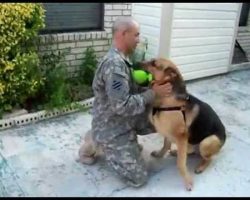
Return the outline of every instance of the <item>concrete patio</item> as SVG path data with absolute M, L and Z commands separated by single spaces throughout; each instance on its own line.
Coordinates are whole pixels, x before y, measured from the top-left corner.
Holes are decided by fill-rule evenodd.
M 0 131 L 0 196 L 5 197 L 23 196 L 30 197 L 62 197 L 66 196 L 71 197 L 83 197 L 118 196 L 127 197 L 190 197 L 207 196 L 232 197 L 236 196 L 243 197 L 250 196 L 250 161 L 249 157 L 250 147 L 250 69 L 233 72 L 201 80 L 187 82 L 188 91 L 210 104 L 217 112 L 224 123 L 227 130 L 227 140 L 222 150 L 204 173 L 197 175 L 193 172 L 198 160 L 198 156 L 189 156 L 188 161 L 188 166 L 193 175 L 194 183 L 193 191 L 189 192 L 185 190 L 182 180 L 176 167 L 176 158 L 168 155 L 161 159 L 156 159 L 150 156 L 150 152 L 160 148 L 162 144 L 162 138 L 157 134 L 139 137 L 139 141 L 144 145 L 143 155 L 147 161 L 150 177 L 148 184 L 140 188 L 136 189 L 127 186 L 111 171 L 107 168 L 103 160 L 92 166 L 85 166 L 75 161 L 78 155 L 78 151 L 83 134 L 90 128 L 91 114 L 80 112 L 52 119 L 39 122 L 35 124 Z

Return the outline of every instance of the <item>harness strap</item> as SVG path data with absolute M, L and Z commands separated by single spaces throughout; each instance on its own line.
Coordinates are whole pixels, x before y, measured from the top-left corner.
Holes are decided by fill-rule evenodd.
M 157 114 L 156 113 L 156 112 L 163 111 L 174 111 L 178 110 L 182 111 L 182 112 L 184 119 L 185 123 L 186 121 L 186 117 L 185 112 L 183 108 L 184 107 L 154 107 L 153 110 L 153 115 Z

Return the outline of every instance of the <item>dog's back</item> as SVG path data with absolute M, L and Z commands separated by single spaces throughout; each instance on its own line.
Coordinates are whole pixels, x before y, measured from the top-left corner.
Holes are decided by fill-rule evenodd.
M 225 132 L 225 128 L 223 124 L 218 116 L 211 106 L 195 97 L 194 96 L 189 94 L 189 100 L 187 100 L 187 105 L 191 110 L 193 106 L 197 105 L 199 106 L 199 110 L 198 114 L 193 121 L 189 128 L 189 143 L 192 144 L 196 144 L 200 143 L 203 139 L 213 134 L 217 136 L 221 141 L 223 143 L 225 142 L 226 136 Z

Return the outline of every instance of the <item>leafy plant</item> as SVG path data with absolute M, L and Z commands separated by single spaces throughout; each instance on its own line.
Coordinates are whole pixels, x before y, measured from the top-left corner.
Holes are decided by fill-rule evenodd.
M 70 85 L 71 96 L 74 101 L 77 101 L 85 99 L 93 96 L 92 85 L 92 83 L 97 65 L 98 62 L 95 53 L 94 49 L 92 47 L 88 47 L 84 53 L 84 60 L 79 70 L 78 77 L 73 80 L 71 80 L 71 87 Z
M 69 94 L 69 87 L 67 71 L 67 66 L 63 61 L 64 56 L 65 58 L 65 52 L 61 51 L 56 52 L 52 51 L 53 52 L 43 54 L 41 57 L 42 64 L 40 65 L 44 68 L 44 72 L 43 74 L 45 79 L 44 84 L 44 86 L 41 91 L 44 95 L 44 104 L 46 109 L 50 109 L 55 107 L 58 108 L 62 107 L 70 103 L 71 101 Z
M 38 34 L 38 31 L 44 27 L 44 10 L 41 4 L 37 3 L 1 3 L 0 6 L 0 79 L 0 113 L 7 111 L 11 111 L 13 107 L 18 106 L 24 102 L 28 97 L 34 95 L 40 88 L 43 84 L 43 80 L 39 66 L 39 59 L 34 47 L 34 41 Z
M 94 76 L 94 75 L 97 65 L 98 62 L 96 57 L 94 49 L 92 47 L 88 47 L 85 52 L 85 56 L 84 61 L 81 66 L 79 74 L 80 82 L 85 84 L 91 87 Z
M 93 95 L 92 87 L 83 83 L 79 82 L 75 82 L 69 85 L 70 89 L 70 96 L 73 102 L 74 101 L 79 101 L 92 97 Z
M 48 43 L 46 46 L 46 53 L 39 54 L 40 57 L 41 67 L 43 71 L 44 84 L 43 85 L 35 97 L 30 98 L 26 101 L 25 108 L 29 110 L 36 109 L 45 109 L 49 110 L 53 108 L 61 108 L 69 105 L 73 102 L 79 101 L 93 96 L 91 85 L 94 75 L 95 69 L 97 64 L 97 60 L 93 49 L 88 48 L 85 53 L 85 59 L 83 62 L 83 64 L 78 72 L 78 76 L 73 78 L 68 76 L 67 70 L 68 66 L 64 61 L 65 55 L 69 52 L 65 51 L 52 51 Z

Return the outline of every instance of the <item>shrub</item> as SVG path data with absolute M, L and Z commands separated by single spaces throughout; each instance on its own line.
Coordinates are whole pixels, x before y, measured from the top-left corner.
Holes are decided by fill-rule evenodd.
M 94 49 L 92 47 L 88 47 L 85 52 L 84 60 L 81 66 L 80 65 L 80 70 L 79 74 L 80 82 L 85 84 L 91 87 L 94 76 L 94 75 L 97 65 L 98 62 L 96 57 Z
M 70 52 L 66 49 L 65 51 L 60 51 L 52 50 L 50 43 L 45 46 L 46 51 L 42 53 L 39 53 L 40 65 L 43 71 L 42 75 L 44 79 L 44 83 L 37 94 L 33 97 L 27 99 L 24 105 L 25 108 L 29 110 L 38 110 L 45 109 L 49 110 L 53 108 L 61 108 L 67 106 L 73 102 L 82 100 L 93 96 L 93 94 L 91 86 L 95 71 L 97 63 L 96 55 L 93 49 L 89 48 L 85 51 L 84 56 L 85 58 L 76 77 L 72 77 L 68 76 L 67 70 L 68 66 L 65 62 L 65 55 Z
M 39 89 L 43 83 L 42 75 L 39 69 L 39 59 L 37 54 L 34 49 L 33 41 L 35 41 L 38 31 L 44 27 L 44 10 L 40 3 L 1 3 L 0 6 L 0 108 L 1 112 L 6 111 L 10 111 L 12 107 L 18 105 L 26 100 L 30 96 L 34 95 Z
M 98 62 L 95 53 L 94 49 L 92 47 L 88 47 L 84 53 L 84 60 L 79 70 L 78 75 L 76 78 L 70 80 L 70 95 L 72 99 L 72 101 L 77 101 L 92 97 L 93 95 L 92 87 L 92 83 L 97 66 Z
M 58 108 L 63 107 L 71 102 L 69 89 L 69 85 L 67 71 L 67 67 L 66 63 L 62 62 L 65 56 L 65 52 L 61 51 L 57 52 L 53 51 L 50 53 L 45 53 L 41 58 L 41 65 L 44 69 L 44 71 L 43 75 L 45 79 L 43 88 L 40 92 L 44 94 L 45 96 L 43 104 L 45 104 L 45 109 Z

